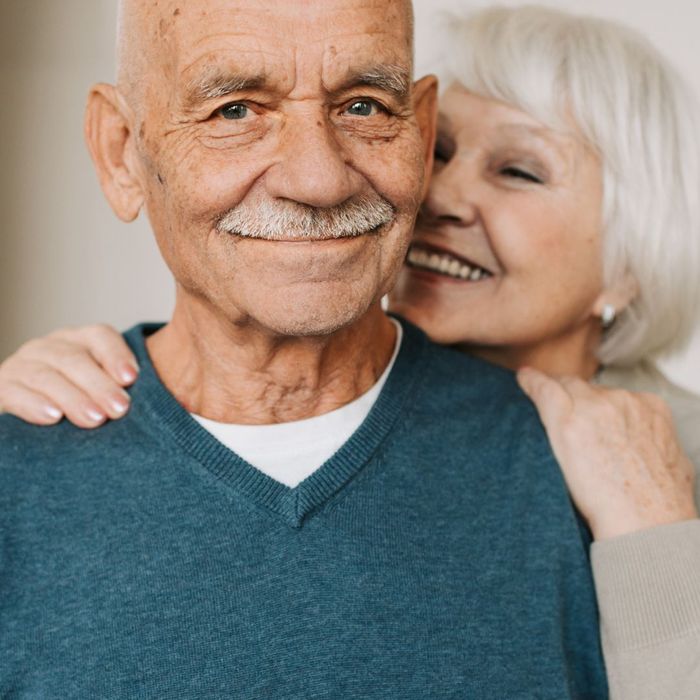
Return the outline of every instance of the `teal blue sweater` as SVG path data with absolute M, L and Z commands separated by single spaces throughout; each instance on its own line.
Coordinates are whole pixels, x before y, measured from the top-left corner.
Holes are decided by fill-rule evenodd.
M 537 417 L 510 373 L 431 344 L 419 331 L 404 323 L 406 334 L 397 362 L 376 405 L 357 433 L 319 470 L 293 490 L 272 480 L 225 448 L 195 422 L 160 383 L 144 349 L 144 338 L 154 327 L 137 327 L 126 335 L 143 366 L 128 417 L 95 431 L 82 431 L 67 423 L 39 429 L 7 416 L 0 417 L 0 698 L 171 698 L 427 700 L 447 698 L 485 700 L 605 698 L 606 691 L 593 586 L 587 556 L 588 545 Z

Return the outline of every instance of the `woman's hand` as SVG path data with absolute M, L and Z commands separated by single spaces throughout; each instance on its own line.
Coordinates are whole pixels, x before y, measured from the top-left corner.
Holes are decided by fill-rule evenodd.
M 123 388 L 133 383 L 138 375 L 138 364 L 121 335 L 109 325 L 95 325 L 86 327 L 63 329 L 41 338 L 29 341 L 0 365 L 0 412 L 11 413 L 29 422 L 44 425 L 56 424 L 63 416 L 79 427 L 90 428 L 99 426 L 106 420 L 120 418 L 129 410 L 129 397 Z
M 693 491 L 694 467 L 683 453 L 677 441 L 670 411 L 658 396 L 592 386 L 579 378 L 553 379 L 538 371 L 528 368 L 518 371 L 518 381 L 525 392 L 535 403 L 575 504 L 588 523 L 595 539 L 606 539 L 652 527 L 698 517 Z

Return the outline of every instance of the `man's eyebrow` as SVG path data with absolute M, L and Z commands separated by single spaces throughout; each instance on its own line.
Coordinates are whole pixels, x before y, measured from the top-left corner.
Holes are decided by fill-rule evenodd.
M 220 98 L 237 92 L 260 89 L 266 82 L 264 75 L 245 76 L 247 75 L 215 72 L 192 80 L 187 85 L 185 92 L 185 100 L 187 104 L 194 105 L 208 100 Z
M 333 92 L 339 92 L 360 86 L 375 87 L 392 94 L 398 98 L 405 98 L 410 91 L 412 79 L 410 70 L 404 67 L 395 65 L 377 65 L 361 69 L 349 71 L 340 84 Z

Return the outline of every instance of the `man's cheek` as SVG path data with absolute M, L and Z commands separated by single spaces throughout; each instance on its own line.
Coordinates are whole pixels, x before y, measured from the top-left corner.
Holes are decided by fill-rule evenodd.
M 374 148 L 372 155 L 372 171 L 367 176 L 373 184 L 375 189 L 387 199 L 403 214 L 410 213 L 419 206 L 424 178 L 424 163 L 421 144 L 417 142 L 415 138 L 403 138 L 395 140 L 384 148 Z
M 209 217 L 211 221 L 217 219 L 239 204 L 246 196 L 251 188 L 264 173 L 266 167 L 260 162 L 251 162 L 234 154 L 227 158 L 216 157 L 210 158 L 195 158 L 182 161 L 176 169 L 176 175 L 173 179 L 170 197 L 182 203 L 183 212 L 187 211 L 190 215 L 198 218 Z

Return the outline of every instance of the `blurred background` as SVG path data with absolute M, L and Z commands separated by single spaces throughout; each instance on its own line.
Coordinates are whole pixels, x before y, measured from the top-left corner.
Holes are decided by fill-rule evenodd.
M 0 359 L 27 339 L 60 326 L 105 321 L 124 329 L 137 321 L 167 319 L 173 302 L 173 286 L 143 217 L 127 227 L 115 218 L 101 195 L 82 137 L 82 114 L 87 90 L 94 81 L 112 81 L 114 70 L 113 45 L 117 0 L 0 0 L 0 88 L 4 101 L 0 121 L 3 136 L 0 200 L 4 217 L 0 234 Z M 686 76 L 700 96 L 700 3 L 692 0 L 546 0 L 541 4 L 618 19 L 644 32 Z M 492 3 L 463 0 L 416 0 L 417 74 L 428 72 L 435 66 L 441 47 L 436 18 L 440 11 L 482 7 Z M 688 351 L 663 363 L 673 380 L 700 393 L 700 331 Z M 526 1 L 504 1 L 502 5 L 531 4 Z

